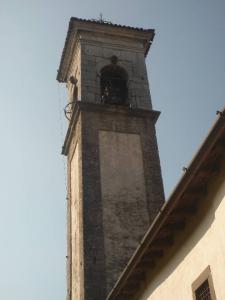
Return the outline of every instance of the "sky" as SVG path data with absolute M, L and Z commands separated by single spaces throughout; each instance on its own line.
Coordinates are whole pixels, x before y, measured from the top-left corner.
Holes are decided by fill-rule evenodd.
M 119 0 L 84 0 L 80 1 L 74 0 L 0 0 L 0 104 L 0 135 L 1 139 L 0 162 L 0 237 L 1 241 L 0 256 L 0 299 L 9 300 L 61 300 L 66 298 L 66 181 L 65 158 L 60 154 L 67 125 L 63 113 L 63 109 L 67 102 L 65 85 L 57 82 L 56 77 L 69 22 L 70 16 L 97 19 L 102 12 L 104 19 L 121 24 L 156 29 L 156 35 L 146 61 L 149 77 L 150 88 L 154 109 L 162 112 L 157 124 L 157 134 L 165 191 L 168 196 L 182 175 L 182 167 L 188 165 L 216 118 L 216 111 L 222 108 L 225 104 L 225 0 L 219 0 Z

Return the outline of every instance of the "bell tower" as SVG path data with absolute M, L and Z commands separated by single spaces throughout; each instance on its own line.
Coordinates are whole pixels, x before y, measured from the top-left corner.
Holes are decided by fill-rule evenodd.
M 58 73 L 57 80 L 67 84 L 69 103 L 66 109 L 66 113 L 69 123 L 62 152 L 68 159 L 68 184 L 69 188 L 68 207 L 68 300 L 105 300 L 107 294 L 113 286 L 151 223 L 164 202 L 164 195 L 155 129 L 155 124 L 160 113 L 152 109 L 145 59 L 154 37 L 154 30 L 129 27 L 114 24 L 100 20 L 86 20 L 75 18 L 71 18 Z

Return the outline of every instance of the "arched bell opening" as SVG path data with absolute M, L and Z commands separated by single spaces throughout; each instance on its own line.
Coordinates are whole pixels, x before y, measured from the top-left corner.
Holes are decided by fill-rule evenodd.
M 101 71 L 100 86 L 101 84 L 101 99 L 102 103 L 120 105 L 128 105 L 128 90 L 127 85 L 128 77 L 126 72 L 123 68 L 119 66 L 114 64 L 110 64 L 110 65 L 104 67 Z

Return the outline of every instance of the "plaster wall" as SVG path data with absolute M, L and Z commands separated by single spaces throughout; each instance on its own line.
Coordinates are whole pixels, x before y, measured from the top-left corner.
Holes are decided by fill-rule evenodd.
M 201 203 L 202 206 L 198 215 L 191 220 L 187 229 L 179 239 L 174 247 L 169 251 L 165 257 L 157 267 L 155 272 L 150 274 L 140 290 L 134 299 L 143 300 L 159 300 L 169 299 L 188 300 L 193 299 L 192 284 L 208 266 L 210 267 L 216 298 L 216 299 L 221 300 L 225 299 L 224 279 L 225 277 L 225 221 L 225 172 L 224 170 L 212 185 L 208 195 Z
M 118 278 L 112 278 L 111 274 L 118 277 L 117 273 L 112 271 L 117 263 L 118 257 L 123 253 L 124 264 L 129 259 L 130 249 L 135 249 L 137 245 L 137 236 L 133 232 L 134 223 L 136 228 L 136 232 L 140 232 L 139 241 L 141 238 L 145 227 L 149 222 L 149 218 L 146 197 L 144 173 L 142 153 L 140 137 L 138 134 L 129 134 L 110 131 L 99 131 L 100 166 L 102 201 L 103 215 L 103 226 L 105 234 L 104 243 L 105 253 L 107 253 L 105 260 L 107 276 L 107 286 L 111 286 L 111 281 L 114 282 Z M 119 232 L 120 239 L 116 238 Z M 124 248 L 127 247 L 129 251 Z

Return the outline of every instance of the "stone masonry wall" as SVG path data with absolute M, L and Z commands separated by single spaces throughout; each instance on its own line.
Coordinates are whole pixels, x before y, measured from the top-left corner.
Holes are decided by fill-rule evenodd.
M 142 44 L 136 40 L 127 39 L 125 38 L 121 39 L 114 36 L 108 37 L 110 36 L 105 37 L 104 35 L 85 32 L 82 32 L 79 37 L 79 42 L 76 47 L 80 49 L 75 56 L 71 65 L 69 76 L 75 76 L 78 80 L 78 89 L 79 99 L 86 102 L 93 103 L 101 103 L 100 90 L 100 75 L 101 69 L 111 63 L 110 59 L 113 55 L 118 57 L 118 65 L 124 68 L 128 75 L 128 96 L 130 105 L 137 108 L 148 109 L 152 108 L 145 62 L 144 49 Z M 72 94 L 72 88 L 69 84 L 69 94 Z
M 143 115 L 135 116 L 134 113 L 135 109 L 121 108 L 115 106 L 111 112 L 108 112 L 109 107 L 102 105 L 93 105 L 87 104 L 88 109 L 81 112 L 82 116 L 82 155 L 83 217 L 84 267 L 84 280 L 85 300 L 105 300 L 106 295 L 111 289 L 151 223 L 164 201 L 163 187 L 155 132 L 154 123 L 150 116 Z M 102 153 L 99 141 L 99 135 L 102 131 L 117 134 L 133 135 L 137 137 L 134 141 L 140 140 L 133 148 L 125 148 L 128 156 L 135 161 L 142 159 L 142 166 L 140 166 L 140 176 L 134 172 L 134 176 L 139 176 L 138 182 L 143 182 L 135 187 L 139 189 L 133 199 L 128 192 L 125 198 L 119 193 L 106 198 L 103 190 L 102 183 L 106 179 L 101 171 L 101 163 L 106 162 L 106 152 L 103 158 L 101 157 Z M 125 189 L 127 185 L 124 177 L 124 184 L 121 182 Z M 110 178 L 107 184 L 110 189 Z M 114 183 L 111 177 L 112 188 Z M 139 153 L 139 158 L 137 158 L 137 150 Z M 121 170 L 117 169 L 118 175 Z M 122 224 L 119 220 L 123 220 Z

